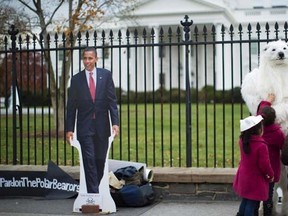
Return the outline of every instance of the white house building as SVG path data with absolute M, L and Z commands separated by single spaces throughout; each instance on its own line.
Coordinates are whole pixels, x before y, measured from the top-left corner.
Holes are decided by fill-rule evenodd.
M 159 43 L 160 39 L 159 34 L 161 28 L 167 33 L 169 26 L 173 29 L 173 37 L 175 37 L 176 28 L 180 26 L 180 20 L 184 21 L 184 16 L 188 14 L 189 20 L 193 20 L 191 31 L 197 26 L 199 33 L 199 41 L 203 41 L 203 27 L 207 27 L 207 35 L 211 34 L 212 25 L 216 30 L 216 41 L 223 41 L 221 31 L 225 28 L 224 40 L 230 40 L 229 30 L 232 25 L 234 28 L 233 40 L 239 40 L 238 28 L 241 23 L 243 31 L 242 40 L 255 39 L 267 40 L 266 23 L 270 28 L 269 39 L 275 39 L 275 22 L 279 25 L 278 39 L 284 38 L 284 25 L 287 20 L 288 7 L 288 0 L 197 0 L 141 0 L 139 4 L 134 11 L 135 20 L 128 22 L 119 20 L 115 23 L 107 23 L 104 28 L 110 29 L 114 29 L 115 36 L 114 43 L 117 43 L 117 31 L 121 29 L 124 42 L 126 29 L 131 30 L 131 40 L 133 43 L 133 35 L 134 29 L 137 29 L 139 34 L 138 44 L 143 43 L 142 34 L 144 27 L 149 35 L 153 28 L 155 32 L 154 44 Z M 198 89 L 206 85 L 215 85 L 217 89 L 236 87 L 241 85 L 241 77 L 258 65 L 258 58 L 259 52 L 258 43 L 243 43 L 241 48 L 238 43 L 232 46 L 224 44 L 217 44 L 216 47 L 200 45 L 197 48 L 197 53 L 193 52 L 189 67 L 191 84 L 193 88 L 197 82 Z M 120 78 L 123 90 L 128 86 L 127 77 L 129 77 L 129 90 L 135 90 L 137 81 L 137 90 L 140 91 L 144 89 L 143 78 L 143 73 L 146 73 L 147 83 L 150 83 L 145 87 L 149 90 L 153 89 L 152 82 L 154 85 L 154 89 L 158 89 L 160 85 L 160 79 L 164 78 L 164 86 L 167 86 L 170 81 L 168 74 L 165 77 L 165 73 L 172 71 L 172 87 L 177 87 L 180 78 L 180 88 L 185 89 L 185 69 L 184 65 L 180 65 L 181 70 L 179 74 L 175 72 L 179 66 L 177 63 L 177 56 L 172 56 L 172 58 L 167 55 L 159 57 L 159 49 L 154 49 L 153 58 L 151 48 L 145 58 L 142 48 L 137 50 L 137 66 L 135 66 L 135 60 L 126 61 L 127 50 L 123 49 L 121 54 L 124 61 L 121 61 L 121 78 L 118 71 L 119 66 L 117 61 L 113 62 L 113 70 L 117 84 Z M 177 47 L 172 46 L 172 55 L 177 55 Z M 258 23 L 262 27 L 258 36 L 256 27 Z M 130 56 L 136 57 L 135 49 L 131 49 Z M 247 35 L 249 23 L 252 29 L 250 36 Z M 119 59 L 119 53 L 114 53 L 113 59 Z M 184 47 L 181 47 L 182 58 L 184 58 Z M 104 67 L 111 67 L 108 60 Z M 146 64 L 146 71 L 143 71 L 143 64 Z M 185 62 L 181 58 L 180 62 Z M 131 64 L 127 70 L 129 62 Z M 137 72 L 138 79 L 135 78 Z M 211 40 L 210 36 L 207 40 Z
M 160 30 L 164 30 L 164 41 L 168 41 L 167 32 L 172 28 L 172 41 L 177 39 L 176 28 L 181 28 L 182 38 L 184 33 L 180 21 L 184 21 L 184 16 L 188 14 L 189 20 L 193 21 L 191 28 L 191 36 L 196 26 L 198 30 L 198 41 L 212 41 L 211 28 L 215 28 L 215 40 L 222 43 L 216 43 L 215 47 L 211 45 L 200 44 L 196 46 L 190 47 L 191 58 L 189 62 L 189 78 L 191 82 L 191 86 L 201 88 L 206 85 L 213 85 L 218 89 L 229 89 L 241 85 L 242 76 L 258 65 L 259 46 L 266 42 L 256 43 L 236 43 L 232 45 L 224 41 L 231 41 L 230 26 L 234 26 L 233 41 L 239 40 L 239 25 L 241 24 L 243 34 L 240 40 L 261 39 L 276 39 L 274 26 L 276 22 L 279 26 L 278 38 L 285 38 L 285 33 L 283 27 L 287 20 L 288 10 L 288 0 L 176 0 L 138 0 L 137 6 L 133 11 L 134 19 L 129 21 L 119 18 L 113 19 L 101 26 L 98 37 L 98 44 L 101 44 L 101 30 L 106 32 L 105 44 L 111 45 L 109 33 L 113 31 L 113 45 L 119 45 L 118 32 L 122 32 L 121 46 L 127 44 L 126 32 L 128 28 L 130 32 L 129 44 L 135 45 L 134 32 L 136 28 L 138 32 L 137 44 L 150 43 L 157 44 L 161 43 Z M 120 87 L 124 90 L 135 90 L 140 91 L 158 89 L 161 85 L 165 87 L 186 89 L 185 83 L 186 77 L 184 61 L 185 53 L 185 46 L 171 46 L 171 51 L 166 47 L 160 51 L 159 46 L 147 46 L 146 50 L 140 47 L 122 48 L 113 48 L 112 54 L 109 50 L 108 55 L 104 56 L 103 52 L 99 52 L 100 59 L 98 65 L 112 70 L 116 87 Z M 73 65 L 72 69 L 74 74 L 78 72 L 82 65 L 79 61 L 79 53 L 74 52 Z M 61 16 L 66 15 L 68 5 L 66 1 L 62 8 Z M 64 61 L 60 54 L 58 59 L 53 57 L 53 61 Z M 268 37 L 265 27 L 269 23 L 270 31 Z M 261 26 L 260 34 L 257 34 L 256 24 Z M 249 24 L 252 29 L 250 35 L 246 32 Z M 203 35 L 204 26 L 207 30 L 207 39 Z M 155 33 L 152 41 L 150 36 L 152 28 Z M 143 39 L 143 28 L 147 33 L 147 38 Z M 63 64 L 54 62 L 60 70 Z M 226 34 L 220 34 L 224 28 Z M 94 45 L 92 39 L 90 44 Z

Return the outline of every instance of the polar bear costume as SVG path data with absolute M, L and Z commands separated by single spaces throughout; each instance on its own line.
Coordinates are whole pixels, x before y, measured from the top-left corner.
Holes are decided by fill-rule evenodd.
M 276 112 L 276 122 L 280 124 L 285 134 L 288 135 L 288 48 L 287 43 L 281 40 L 274 41 L 267 44 L 262 51 L 260 58 L 260 67 L 255 69 L 244 77 L 241 88 L 241 94 L 251 114 L 255 116 L 259 104 L 262 100 L 266 100 L 269 93 L 273 93 L 275 96 L 275 100 L 272 105 Z M 282 207 L 281 213 L 288 216 L 288 211 L 287 172 L 282 165 L 280 183 L 275 184 L 274 191 L 280 186 L 283 192 Z M 274 198 L 276 198 L 277 194 L 274 193 Z M 274 206 L 276 207 L 275 203 L 274 201 Z

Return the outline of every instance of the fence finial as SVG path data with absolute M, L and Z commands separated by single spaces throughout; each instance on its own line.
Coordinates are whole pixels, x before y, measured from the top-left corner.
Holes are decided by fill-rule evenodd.
M 16 40 L 16 36 L 19 32 L 19 30 L 14 27 L 16 26 L 12 25 L 11 24 L 9 31 L 8 29 L 8 34 L 11 35 L 11 40 L 13 40 L 11 41 Z
M 188 15 L 185 15 L 184 19 L 185 19 L 184 23 L 183 21 L 180 21 L 181 25 L 185 28 L 183 29 L 184 31 L 185 41 L 187 42 L 189 41 L 189 37 L 190 27 L 193 23 L 192 19 L 191 21 L 188 21 L 189 18 Z
M 12 46 L 12 50 L 17 50 L 16 45 L 16 38 L 17 40 L 16 36 L 19 32 L 19 30 L 14 27 L 16 26 L 12 25 L 11 24 L 9 31 L 8 29 L 8 34 L 11 35 L 11 39 L 12 43 L 11 41 Z

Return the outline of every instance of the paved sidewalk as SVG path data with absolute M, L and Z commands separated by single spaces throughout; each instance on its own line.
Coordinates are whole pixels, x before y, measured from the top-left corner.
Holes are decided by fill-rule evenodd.
M 169 199 L 165 200 L 157 201 L 151 205 L 143 207 L 139 207 L 135 208 L 131 207 L 125 207 L 118 208 L 116 213 L 105 214 L 111 216 L 175 216 L 179 215 L 184 216 L 235 216 L 241 201 L 216 201 L 194 200 Z M 45 199 L 31 198 L 0 198 L 0 216 L 68 216 L 83 215 L 80 213 L 73 213 L 72 210 L 74 199 L 49 200 Z M 276 205 L 277 212 L 280 212 L 281 204 Z M 89 216 L 98 214 L 82 214 Z
M 198 216 L 205 216 L 209 215 L 220 216 L 231 216 L 235 215 L 238 208 L 239 202 L 233 201 L 202 201 L 168 200 L 164 200 L 153 203 L 155 204 L 144 207 L 140 207 L 134 208 L 130 207 L 124 208 L 118 208 L 117 212 L 109 215 L 114 216 L 159 216 L 163 215 L 168 216 L 173 215 L 189 216 L 193 215 Z M 57 200 L 34 199 L 24 198 L 26 199 L 18 198 L 10 198 L 8 199 L 0 199 L 0 216 L 32 216 L 36 215 L 38 216 L 51 215 L 55 216 L 76 215 L 80 215 L 82 214 L 72 212 L 72 207 L 75 199 Z M 87 215 L 96 215 L 94 214 L 84 214 Z

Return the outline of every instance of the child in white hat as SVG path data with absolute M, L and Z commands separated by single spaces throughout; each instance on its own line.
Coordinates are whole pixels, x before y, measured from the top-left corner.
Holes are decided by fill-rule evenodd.
M 274 174 L 270 164 L 268 149 L 267 145 L 262 137 L 263 131 L 263 122 L 262 124 L 263 117 L 260 115 L 256 116 L 250 116 L 240 121 L 240 128 L 241 134 L 239 140 L 240 153 L 241 157 L 238 169 L 233 183 L 233 187 L 235 191 L 242 199 L 237 216 L 253 216 L 258 210 L 259 202 L 264 201 L 268 199 L 269 182 L 273 182 Z

